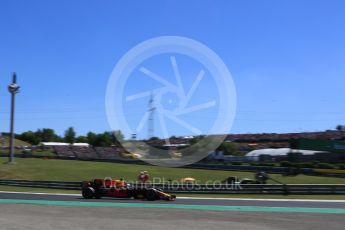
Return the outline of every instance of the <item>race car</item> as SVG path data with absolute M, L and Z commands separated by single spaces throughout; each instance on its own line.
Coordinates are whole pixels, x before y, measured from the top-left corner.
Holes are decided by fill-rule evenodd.
M 147 185 L 136 185 L 134 186 L 129 184 L 122 180 L 102 179 L 95 179 L 92 181 L 86 181 L 82 182 L 82 194 L 83 198 L 88 199 L 96 198 L 97 199 L 104 197 L 124 198 L 145 199 L 151 201 L 157 200 L 161 200 L 172 201 L 176 200 L 176 196 L 164 192 L 160 189 L 154 188 Z

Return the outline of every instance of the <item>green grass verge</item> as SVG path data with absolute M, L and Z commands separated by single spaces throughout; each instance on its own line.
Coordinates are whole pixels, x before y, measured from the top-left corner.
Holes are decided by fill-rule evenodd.
M 48 149 L 44 150 L 37 149 L 39 150 L 32 151 L 31 155 L 32 154 L 34 156 L 41 156 L 52 157 L 56 157 L 56 155 L 53 151 L 53 150 Z
M 14 145 L 17 146 L 31 146 L 31 144 L 27 142 L 17 139 L 14 139 Z M 2 139 L 2 141 L 5 146 L 9 146 L 9 136 L 3 136 Z
M 215 170 L 189 169 L 183 168 L 170 168 L 154 166 L 113 163 L 70 160 L 64 160 L 21 158 L 16 158 L 16 164 L 12 165 L 3 164 L 7 161 L 7 158 L 0 158 L 0 178 L 7 179 L 49 180 L 76 181 L 88 180 L 94 178 L 103 178 L 109 176 L 113 178 L 123 178 L 126 180 L 136 180 L 139 172 L 144 170 L 149 171 L 151 178 L 156 177 L 175 180 L 180 180 L 185 177 L 193 177 L 201 183 L 209 180 L 213 181 L 218 180 L 223 180 L 230 176 L 236 176 L 239 178 L 253 178 L 254 173 L 250 172 Z M 297 184 L 345 184 L 345 178 L 336 178 L 300 175 L 293 177 L 286 177 L 279 175 L 270 175 L 274 178 L 284 183 Z

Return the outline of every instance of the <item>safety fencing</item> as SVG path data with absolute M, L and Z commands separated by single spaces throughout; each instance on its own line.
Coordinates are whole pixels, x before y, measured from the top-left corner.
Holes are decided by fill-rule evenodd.
M 265 194 L 304 195 L 314 195 L 345 194 L 345 184 L 241 184 L 237 182 L 230 184 L 180 184 L 176 183 L 156 184 L 151 184 L 146 186 L 162 189 L 164 191 L 172 193 L 209 194 Z M 20 180 L 16 180 L 0 179 L 0 185 L 17 186 L 24 187 L 57 189 L 76 190 L 81 190 L 81 182 L 51 181 L 42 181 Z M 142 185 L 136 184 L 132 184 L 131 187 L 142 187 Z
M 23 187 L 42 188 L 60 189 L 73 190 L 80 190 L 81 188 L 81 182 L 76 182 L 56 181 L 42 181 L 22 180 L 15 180 L 1 179 L 0 181 L 0 185 L 16 186 Z

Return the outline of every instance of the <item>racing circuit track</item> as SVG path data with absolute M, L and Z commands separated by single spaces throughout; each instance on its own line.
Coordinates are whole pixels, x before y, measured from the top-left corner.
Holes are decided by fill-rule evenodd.
M 152 230 L 165 229 L 231 229 L 242 230 L 249 229 L 253 230 L 288 229 L 333 229 L 344 230 L 345 220 L 345 201 L 308 201 L 240 199 L 213 199 L 179 198 L 175 202 L 157 201 L 147 201 L 128 199 L 116 199 L 84 200 L 78 195 L 64 195 L 58 194 L 54 195 L 44 194 L 20 193 L 0 192 L 0 229 L 133 229 L 148 229 Z

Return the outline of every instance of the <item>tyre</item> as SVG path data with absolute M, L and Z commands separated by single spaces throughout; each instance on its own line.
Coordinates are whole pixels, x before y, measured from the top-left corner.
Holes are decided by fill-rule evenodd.
M 133 190 L 129 190 L 129 196 L 134 198 L 135 199 L 139 199 L 137 191 Z
M 152 201 L 153 201 L 157 199 L 157 195 L 155 191 L 151 189 L 149 189 L 148 191 L 147 189 L 145 196 L 147 200 Z
M 101 194 L 97 193 L 95 193 L 94 197 L 97 199 L 101 199 L 102 198 Z
M 94 198 L 99 199 L 101 199 L 103 194 L 103 191 L 100 189 L 95 188 L 94 191 Z
M 83 198 L 88 199 L 92 199 L 95 195 L 95 190 L 93 188 L 89 187 L 85 188 L 82 189 L 82 194 Z

